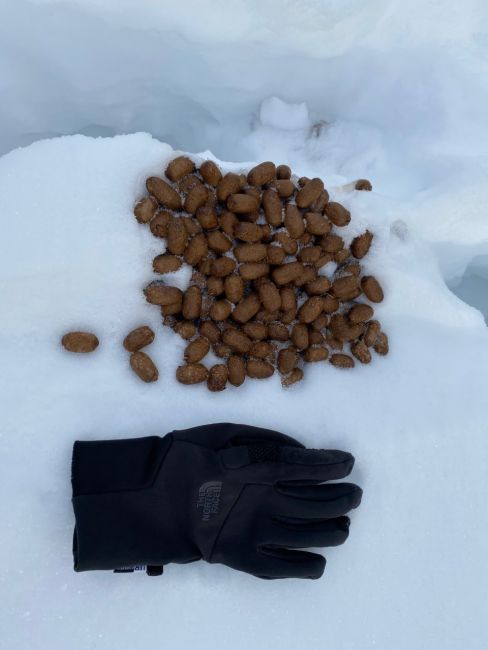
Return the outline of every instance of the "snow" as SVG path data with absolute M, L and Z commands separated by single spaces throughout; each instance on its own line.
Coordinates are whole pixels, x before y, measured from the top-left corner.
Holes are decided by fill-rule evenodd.
M 263 125 L 280 129 L 290 130 L 307 129 L 310 125 L 309 113 L 306 103 L 290 104 L 285 102 L 278 97 L 271 97 L 264 100 L 261 104 L 259 116 L 260 122 Z
M 186 648 L 380 650 L 481 650 L 488 643 L 486 548 L 488 330 L 485 322 L 488 281 L 487 90 L 488 10 L 475 0 L 465 2 L 290 0 L 164 3 L 103 0 L 5 0 L 0 6 L 0 127 L 0 293 L 2 306 L 0 396 L 1 413 L 0 538 L 0 648 L 66 649 Z M 289 164 L 297 174 L 323 177 L 332 195 L 353 212 L 345 240 L 370 227 L 376 239 L 364 267 L 379 278 L 387 296 L 376 312 L 391 342 L 390 355 L 347 373 L 322 363 L 307 368 L 303 383 L 283 392 L 277 377 L 216 394 L 175 384 L 174 373 L 182 354 L 183 340 L 161 325 L 158 310 L 145 302 L 141 289 L 154 278 L 150 260 L 165 247 L 131 216 L 147 175 L 160 174 L 168 160 L 181 151 L 221 160 L 225 169 L 240 170 L 264 159 Z M 310 446 L 347 448 L 358 460 L 351 478 L 364 488 L 364 501 L 352 517 L 350 540 L 342 547 L 326 550 L 328 564 L 322 581 L 261 581 L 215 565 L 168 566 L 162 578 L 98 573 L 74 574 L 71 555 L 70 454 L 73 440 L 163 434 L 171 429 L 225 420 L 268 426 L 296 436 Z M 157 332 L 149 351 L 161 371 L 159 382 L 145 386 L 131 371 L 121 342 L 129 329 L 147 323 Z M 62 350 L 59 336 L 73 327 L 96 331 L 102 343 L 94 353 L 81 357 Z M 374 192 L 351 192 L 351 182 L 360 177 L 371 179 Z M 184 287 L 189 271 L 182 269 L 177 283 Z

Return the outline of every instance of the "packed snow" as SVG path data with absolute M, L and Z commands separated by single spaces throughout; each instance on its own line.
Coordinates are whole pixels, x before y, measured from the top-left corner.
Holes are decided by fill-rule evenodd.
M 252 1 L 166 3 L 76 0 L 5 0 L 0 7 L 0 175 L 0 292 L 2 306 L 0 396 L 1 426 L 0 523 L 0 649 L 88 650 L 186 648 L 380 650 L 480 650 L 488 645 L 487 489 L 488 275 L 487 9 L 475 0 L 401 3 L 393 0 Z M 211 156 L 226 170 L 245 170 L 262 159 L 289 164 L 297 174 L 323 177 L 332 196 L 351 209 L 346 241 L 369 227 L 376 239 L 363 267 L 381 280 L 386 296 L 376 313 L 390 339 L 390 355 L 348 372 L 325 364 L 308 364 L 304 381 L 285 392 L 277 376 L 212 395 L 204 386 L 182 387 L 173 379 L 185 343 L 160 321 L 159 309 L 145 302 L 142 288 L 154 278 L 150 262 L 165 246 L 133 218 L 132 209 L 148 175 L 161 175 L 169 159 L 186 150 L 196 161 Z M 363 505 L 353 513 L 350 538 L 344 546 L 326 550 L 327 568 L 321 581 L 262 581 L 217 565 L 168 566 L 160 579 L 139 574 L 73 573 L 71 550 L 70 457 L 73 440 L 163 434 L 175 428 L 217 421 L 244 422 L 281 430 L 311 446 L 343 448 L 357 456 L 352 478 L 364 488 Z M 160 369 L 160 381 L 146 386 L 131 371 L 121 341 L 131 328 L 148 323 L 157 333 L 149 352 Z M 71 355 L 60 346 L 60 336 L 71 328 L 95 331 L 102 342 L 92 355 Z M 371 179 L 374 192 L 355 192 L 350 183 L 361 176 Z M 189 279 L 186 268 L 176 278 L 182 288 Z

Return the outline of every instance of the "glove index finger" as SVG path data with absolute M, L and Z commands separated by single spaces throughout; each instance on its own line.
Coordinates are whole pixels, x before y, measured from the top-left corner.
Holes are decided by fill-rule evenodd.
M 351 453 L 338 450 L 310 449 L 301 449 L 290 447 L 286 447 L 282 449 L 281 462 L 286 465 L 286 471 L 290 479 L 312 479 L 322 481 L 340 479 L 349 475 L 354 465 L 355 460 Z
M 261 478 L 272 481 L 289 481 L 298 480 L 319 482 L 343 478 L 350 473 L 354 464 L 354 458 L 350 453 L 337 450 L 316 450 L 287 446 L 272 448 L 241 445 L 222 450 L 220 455 L 225 467 L 229 469 L 244 469 L 256 479 Z

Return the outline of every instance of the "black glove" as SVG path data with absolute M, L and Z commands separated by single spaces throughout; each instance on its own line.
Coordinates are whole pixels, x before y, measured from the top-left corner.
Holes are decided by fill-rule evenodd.
M 106 569 L 130 570 L 141 565 L 152 567 L 149 573 L 162 573 L 162 565 L 172 562 L 186 563 L 201 559 L 226 565 L 262 578 L 319 578 L 323 572 L 326 560 L 320 555 L 296 549 L 318 546 L 333 546 L 343 543 L 348 536 L 349 520 L 344 514 L 359 505 L 362 492 L 356 485 L 348 483 L 319 484 L 324 481 L 343 478 L 350 473 L 355 459 L 347 452 L 306 449 L 295 439 L 274 431 L 243 425 L 222 423 L 175 431 L 165 436 L 110 441 L 74 442 L 72 467 L 73 503 L 76 521 L 73 552 L 75 571 Z

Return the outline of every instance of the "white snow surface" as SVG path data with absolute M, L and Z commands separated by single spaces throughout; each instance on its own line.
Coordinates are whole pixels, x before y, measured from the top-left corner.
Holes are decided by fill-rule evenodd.
M 3 152 L 52 135 L 84 133 L 36 142 L 0 157 L 0 295 L 1 299 L 0 448 L 0 649 L 99 650 L 206 649 L 306 650 L 481 650 L 488 646 L 488 565 L 486 561 L 488 465 L 488 331 L 483 315 L 488 314 L 487 10 L 483 2 L 367 0 L 207 1 L 179 3 L 118 0 L 4 0 L 0 5 L 0 145 Z M 290 165 L 298 175 L 322 176 L 333 197 L 350 208 L 353 219 L 344 234 L 347 240 L 369 227 L 376 237 L 363 266 L 381 280 L 387 296 L 376 312 L 390 338 L 390 355 L 345 373 L 326 364 L 308 364 L 304 382 L 284 392 L 277 377 L 211 395 L 204 386 L 182 387 L 173 378 L 185 343 L 161 323 L 158 309 L 146 303 L 141 290 L 153 277 L 151 261 L 165 246 L 134 220 L 132 209 L 148 175 L 161 173 L 170 158 L 187 149 L 192 156 L 220 158 L 223 169 L 244 169 L 267 158 Z M 73 440 L 161 434 L 176 428 L 218 421 L 244 422 L 279 429 L 314 447 L 346 448 L 357 457 L 352 479 L 364 488 L 363 504 L 352 515 L 351 535 L 345 546 L 326 550 L 327 570 L 320 581 L 262 581 L 217 565 L 168 566 L 162 578 L 104 573 L 73 573 L 71 551 L 70 457 Z M 160 381 L 146 386 L 131 371 L 121 341 L 130 329 L 144 322 L 157 331 L 149 351 L 160 369 Z M 97 332 L 101 346 L 91 355 L 73 355 L 60 348 L 60 335 L 75 328 Z M 374 192 L 351 192 L 347 185 L 361 176 L 373 181 Z

